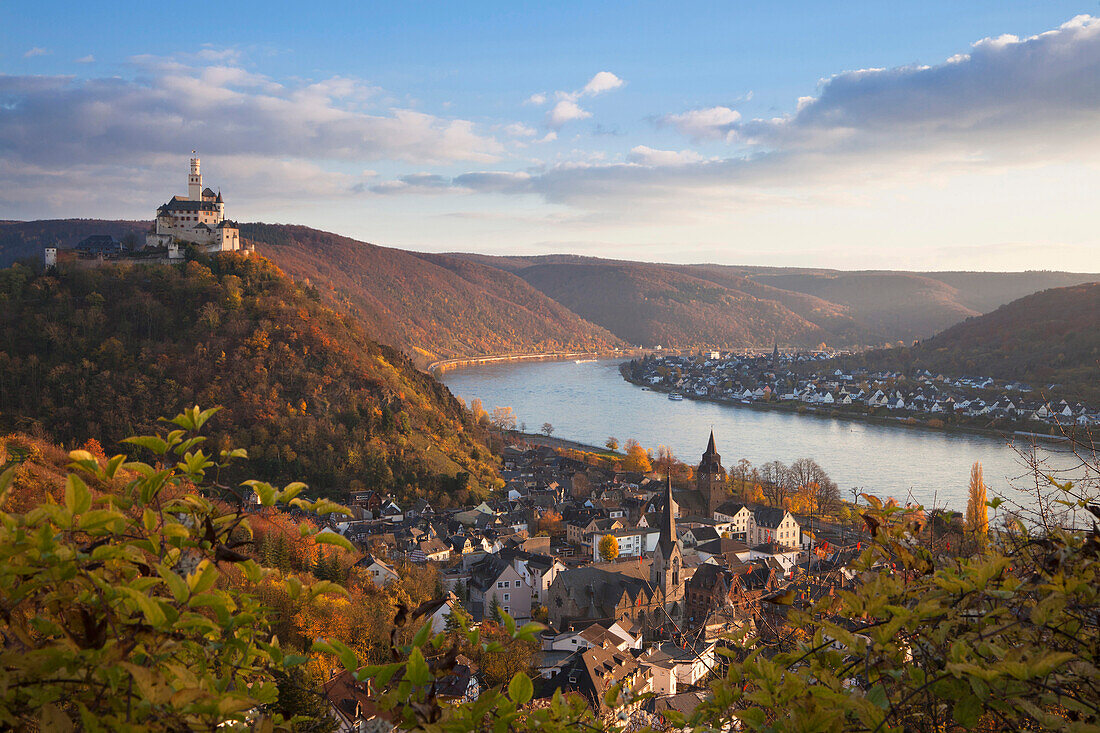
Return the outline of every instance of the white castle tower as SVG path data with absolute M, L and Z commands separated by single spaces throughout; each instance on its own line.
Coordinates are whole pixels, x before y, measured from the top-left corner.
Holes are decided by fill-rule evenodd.
M 168 259 L 176 259 L 183 256 L 184 248 L 188 245 L 197 245 L 203 252 L 210 253 L 221 251 L 253 250 L 241 242 L 237 224 L 225 218 L 225 208 L 221 193 L 203 187 L 199 157 L 192 151 L 188 181 L 188 197 L 175 196 L 157 209 L 154 231 L 146 237 L 146 247 L 168 247 Z
M 190 173 L 188 179 L 188 198 L 194 201 L 198 201 L 202 199 L 202 178 L 200 170 L 200 160 L 196 155 L 193 149 L 190 161 Z

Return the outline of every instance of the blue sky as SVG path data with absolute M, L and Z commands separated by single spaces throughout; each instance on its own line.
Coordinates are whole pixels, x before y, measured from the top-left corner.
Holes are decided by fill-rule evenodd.
M 224 190 L 229 214 L 237 219 L 303 223 L 381 244 L 417 249 L 536 254 L 563 251 L 637 259 L 864 268 L 1100 270 L 1093 199 L 1100 177 L 1100 24 L 1100 3 L 564 3 L 234 3 L 210 8 L 186 4 L 48 3 L 0 5 L 0 219 L 82 216 L 146 218 L 172 193 L 183 193 L 189 150 L 199 149 L 207 182 Z

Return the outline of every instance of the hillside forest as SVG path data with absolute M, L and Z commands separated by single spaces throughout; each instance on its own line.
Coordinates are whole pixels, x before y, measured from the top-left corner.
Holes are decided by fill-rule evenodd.
M 0 430 L 36 433 L 68 445 L 78 445 L 95 435 L 109 449 L 126 436 L 154 428 L 159 415 L 194 404 L 217 404 L 225 407 L 209 440 L 218 449 L 231 444 L 249 450 L 252 474 L 270 481 L 302 480 L 324 495 L 345 497 L 348 490 L 365 487 L 390 492 L 407 501 L 422 496 L 445 507 L 485 495 L 497 476 L 479 426 L 444 386 L 416 368 L 402 352 L 369 339 L 356 321 L 324 307 L 315 289 L 295 283 L 267 259 L 224 253 L 177 266 L 106 267 L 37 274 L 19 264 L 0 272 Z

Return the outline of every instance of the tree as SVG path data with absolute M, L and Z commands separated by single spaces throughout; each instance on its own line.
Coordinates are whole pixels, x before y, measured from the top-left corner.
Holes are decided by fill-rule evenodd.
M 480 398 L 473 398 L 470 409 L 475 423 L 484 424 L 488 422 L 488 415 Z
M 203 411 L 196 407 L 175 416 L 172 432 L 129 438 L 124 442 L 153 454 L 152 465 L 121 454 L 104 461 L 84 450 L 71 451 L 63 504 L 49 501 L 26 513 L 4 511 L 16 475 L 14 466 L 0 475 L 0 631 L 6 642 L 0 646 L 0 720 L 5 728 L 53 730 L 73 728 L 187 730 L 276 726 L 288 730 L 291 722 L 278 708 L 292 703 L 279 689 L 307 657 L 283 653 L 273 631 L 278 618 L 256 593 L 262 585 L 295 598 L 347 592 L 334 583 L 294 583 L 243 554 L 251 534 L 249 516 L 204 496 L 220 489 L 214 478 L 234 460 L 245 457 L 242 450 L 223 449 L 217 459 L 202 452 L 200 430 L 218 408 Z M 279 490 L 265 483 L 250 481 L 263 505 L 287 504 L 309 513 L 350 512 L 327 500 L 310 502 L 298 497 L 306 485 L 298 483 Z M 302 523 L 304 533 L 319 539 L 310 523 Z M 350 547 L 342 538 L 325 542 Z
M 613 562 L 619 555 L 619 546 L 616 537 L 610 533 L 602 537 L 598 545 L 598 551 L 604 562 Z
M 634 439 L 629 439 L 626 444 L 626 457 L 622 462 L 622 470 L 630 472 L 649 473 L 652 469 L 651 459 L 647 451 Z
M 969 488 L 969 498 L 966 510 L 966 530 L 980 543 L 985 541 L 988 531 L 988 517 L 986 499 L 986 487 L 984 483 L 982 466 L 979 462 L 975 462 L 972 467 Z
M 1100 563 L 1095 562 L 1100 533 L 1096 526 L 1084 531 L 1055 530 L 1035 537 L 1019 522 L 988 552 L 962 558 L 936 552 L 913 540 L 921 525 L 919 512 L 884 504 L 867 494 L 870 505 L 865 514 L 872 538 L 850 568 L 862 581 L 851 590 L 812 604 L 798 604 L 794 590 L 766 599 L 772 604 L 788 606 L 788 625 L 808 632 L 767 644 L 748 637 L 737 646 L 726 677 L 712 684 L 712 695 L 685 720 L 673 715 L 672 727 L 717 730 L 736 728 L 755 731 L 848 731 L 1093 730 L 1100 721 L 1100 676 L 1096 675 L 1100 637 L 1096 623 L 1082 621 L 1100 605 Z
M 611 435 L 605 442 L 605 446 L 608 450 L 613 451 L 617 451 L 619 447 L 619 442 L 617 438 Z
M 554 428 L 552 424 L 548 422 L 544 422 L 541 428 L 541 432 L 548 437 L 551 436 L 554 431 Z
M 761 485 L 769 504 L 775 507 L 784 507 L 791 492 L 791 474 L 786 465 L 779 461 L 775 460 L 762 465 L 760 471 Z
M 513 430 L 516 426 L 516 418 L 512 407 L 508 406 L 498 406 L 493 409 L 491 420 L 492 425 L 499 430 Z

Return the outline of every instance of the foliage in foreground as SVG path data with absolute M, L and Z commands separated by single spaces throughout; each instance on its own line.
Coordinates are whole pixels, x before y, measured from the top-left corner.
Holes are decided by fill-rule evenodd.
M 15 468 L 0 477 L 0 727 L 106 730 L 316 729 L 325 710 L 302 672 L 309 655 L 278 641 L 279 611 L 264 602 L 272 585 L 292 599 L 346 592 L 333 581 L 310 582 L 263 567 L 244 553 L 253 536 L 249 517 L 204 496 L 238 451 L 225 450 L 216 460 L 204 453 L 199 430 L 212 412 L 193 409 L 175 418 L 171 432 L 131 439 L 131 443 L 155 455 L 152 463 L 75 451 L 63 499 L 15 509 L 6 501 Z M 788 627 L 805 632 L 775 641 L 749 640 L 730 652 L 728 674 L 710 683 L 711 697 L 686 718 L 672 710 L 662 713 L 667 724 L 700 732 L 730 729 L 808 731 L 1100 730 L 1100 676 L 1097 671 L 1100 530 L 1069 531 L 1052 528 L 1035 535 L 1016 522 L 972 558 L 938 555 L 927 546 L 919 514 L 869 499 L 873 505 L 864 517 L 875 539 L 853 566 L 858 585 L 806 608 L 794 603 L 793 591 L 770 599 L 788 610 Z M 615 716 L 598 721 L 580 697 L 534 700 L 535 686 L 524 671 L 510 672 L 472 704 L 450 705 L 435 693 L 460 655 L 477 649 L 484 661 L 515 643 L 531 643 L 539 624 L 519 628 L 503 613 L 501 633 L 471 628 L 460 614 L 448 630 L 433 636 L 426 620 L 441 601 L 429 601 L 412 610 L 400 605 L 387 646 L 388 659 L 367 661 L 341 640 L 317 640 L 309 651 L 334 659 L 376 692 L 375 702 L 400 728 L 435 731 L 611 729 L 625 724 Z M 314 514 L 343 511 L 332 502 L 302 500 L 302 483 L 280 489 L 249 481 L 265 506 L 283 503 Z M 303 523 L 300 530 L 317 542 L 347 546 L 346 540 Z M 619 689 L 607 690 L 608 705 L 624 702 Z M 1100 518 L 1100 507 L 1081 499 L 1079 505 Z
M 214 411 L 194 408 L 174 418 L 174 429 L 163 435 L 131 438 L 127 441 L 154 454 L 152 464 L 117 455 L 104 461 L 83 450 L 73 451 L 63 504 L 47 500 L 26 512 L 0 511 L 0 670 L 0 726 L 22 729 L 36 724 L 44 730 L 64 730 L 77 725 L 86 730 L 188 730 L 260 723 L 267 729 L 292 727 L 293 721 L 267 710 L 278 706 L 278 678 L 291 676 L 306 657 L 284 654 L 272 632 L 267 610 L 248 589 L 273 574 L 240 552 L 252 536 L 244 513 L 226 510 L 199 491 L 243 451 L 223 450 L 216 459 L 203 451 L 199 430 Z M 305 484 L 292 484 L 281 490 L 255 484 L 266 503 L 285 502 L 313 514 L 342 510 L 324 499 L 314 503 L 297 498 Z M 305 585 L 295 577 L 278 578 L 289 594 L 311 596 L 342 591 L 329 581 Z M 0 508 L 4 508 L 17 467 L 11 467 L 0 478 Z M 101 493 L 89 487 L 126 479 L 120 493 Z M 302 534 L 316 532 L 312 524 L 302 524 Z M 318 534 L 315 541 L 332 541 Z

